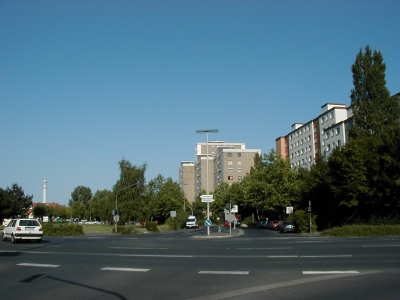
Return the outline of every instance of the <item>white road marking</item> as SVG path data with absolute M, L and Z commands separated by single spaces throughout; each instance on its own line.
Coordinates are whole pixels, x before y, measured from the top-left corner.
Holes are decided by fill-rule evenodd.
M 149 248 L 141 247 L 110 247 L 108 248 L 115 249 L 126 249 L 143 250 L 165 250 L 169 248 L 153 248 L 147 247 Z
M 303 271 L 303 275 L 323 274 L 325 275 L 328 274 L 359 274 L 359 272 L 354 270 L 349 270 L 351 271 Z
M 236 248 L 239 250 L 278 250 L 293 249 L 292 247 L 278 247 L 274 248 Z
M 55 268 L 61 266 L 59 265 L 46 264 L 42 264 L 26 263 L 20 263 L 16 265 L 22 266 L 26 266 L 41 267 L 48 267 Z
M 99 270 L 117 271 L 121 271 L 138 272 L 146 272 L 150 270 L 151 269 L 146 269 L 130 268 L 122 268 L 110 267 L 106 267 Z
M 333 258 L 348 257 L 352 257 L 352 255 L 313 255 L 315 256 L 309 255 L 311 256 L 301 256 L 299 257 L 306 258 Z
M 297 241 L 297 243 L 322 243 L 326 241 L 324 241 Z
M 199 274 L 210 274 L 227 275 L 248 275 L 249 273 L 249 271 L 199 271 Z
M 363 246 L 361 247 L 368 248 L 373 248 L 388 247 L 400 247 L 400 245 L 373 245 L 369 246 Z
M 300 256 L 296 255 L 268 255 L 270 256 L 266 256 L 266 258 L 297 258 Z

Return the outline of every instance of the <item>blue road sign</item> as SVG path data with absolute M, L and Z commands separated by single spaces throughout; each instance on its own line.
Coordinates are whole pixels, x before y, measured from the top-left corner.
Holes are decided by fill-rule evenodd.
M 209 225 L 210 227 L 212 223 L 211 220 L 206 220 L 205 222 L 205 226 L 209 227 Z

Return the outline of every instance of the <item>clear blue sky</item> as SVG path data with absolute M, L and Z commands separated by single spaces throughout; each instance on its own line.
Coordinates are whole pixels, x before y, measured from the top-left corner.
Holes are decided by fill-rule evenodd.
M 246 143 L 246 147 L 261 149 L 265 154 L 275 147 L 275 138 L 288 134 L 294 122 L 307 122 L 320 114 L 322 105 L 328 102 L 349 104 L 352 81 L 351 67 L 359 50 L 369 44 L 371 48 L 381 51 L 385 60 L 387 86 L 392 95 L 400 91 L 400 1 L 350 1 L 302 1 L 298 0 L 278 1 L 148 1 L 0 0 L 0 187 L 4 189 L 17 182 L 37 203 L 42 201 L 43 179 L 48 180 L 47 201 L 67 204 L 73 189 L 80 185 L 90 187 L 93 193 L 99 189 L 111 189 L 119 177 L 118 163 L 123 157 L 135 165 L 147 164 L 146 180 L 150 180 L 161 174 L 177 181 L 180 160 L 195 160 L 195 143 L 206 141 L 206 136 L 196 134 L 196 130 L 218 128 L 219 134 L 210 134 L 210 139 Z

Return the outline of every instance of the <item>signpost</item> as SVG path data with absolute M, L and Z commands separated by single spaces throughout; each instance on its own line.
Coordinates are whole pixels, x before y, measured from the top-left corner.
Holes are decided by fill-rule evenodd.
M 212 202 L 214 201 L 213 196 L 214 195 L 201 195 L 200 198 L 201 198 L 201 202 L 209 202 L 207 203 Z

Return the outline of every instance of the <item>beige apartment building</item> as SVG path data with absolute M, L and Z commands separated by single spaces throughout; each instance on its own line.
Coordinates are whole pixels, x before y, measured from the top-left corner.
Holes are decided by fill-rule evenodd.
M 189 202 L 194 202 L 196 198 L 202 190 L 211 193 L 220 183 L 225 182 L 231 184 L 235 182 L 241 181 L 246 174 L 254 164 L 254 159 L 255 153 L 261 154 L 261 149 L 245 149 L 245 143 L 227 143 L 223 141 L 208 141 L 208 160 L 207 157 L 207 143 L 197 143 L 195 151 L 196 157 L 196 162 L 186 161 L 182 161 L 179 176 L 179 182 Z M 208 186 L 207 184 L 208 177 Z
M 194 187 L 195 175 L 194 171 L 195 169 L 194 167 L 195 165 L 193 161 L 181 161 L 181 163 L 179 173 L 179 182 L 182 189 L 187 200 L 192 201 L 191 199 L 195 199 L 194 193 L 195 191 Z

